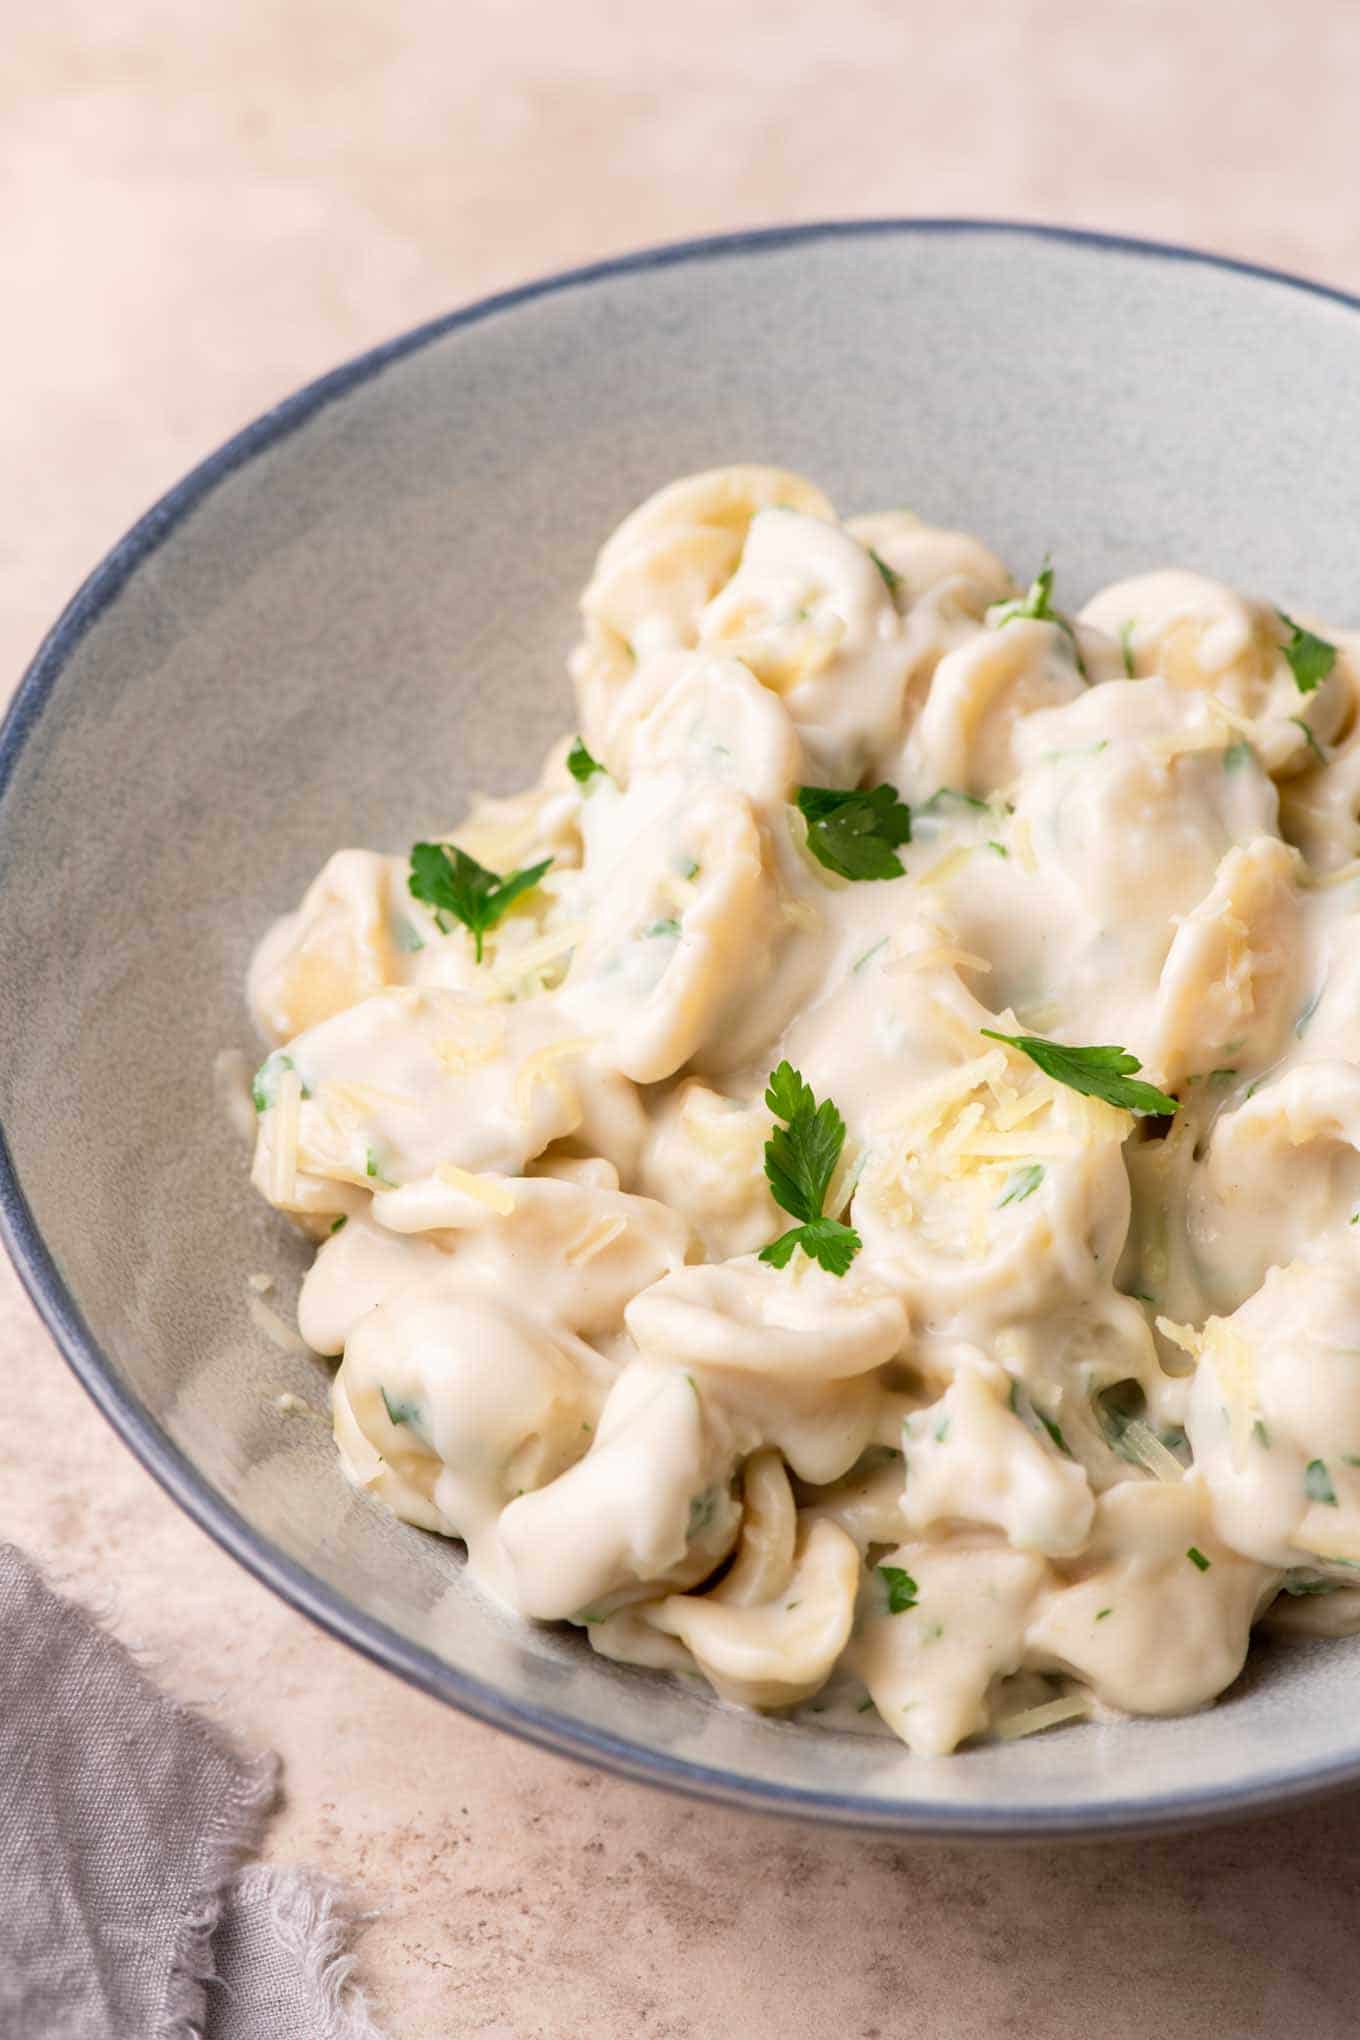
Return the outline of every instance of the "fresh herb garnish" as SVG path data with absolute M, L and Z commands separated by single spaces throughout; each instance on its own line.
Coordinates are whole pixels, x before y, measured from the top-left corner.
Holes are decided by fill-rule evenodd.
M 1067 617 L 1053 608 L 1051 599 L 1055 575 L 1051 560 L 1046 557 L 1024 597 L 996 606 L 988 612 L 988 621 L 992 628 L 1002 628 L 1013 620 L 1026 619 L 1047 621 L 1059 628 L 1068 638 L 1076 666 L 1083 679 L 1089 678 L 1073 626 Z
M 1010 1178 L 995 1208 L 999 1209 L 1026 1200 L 1039 1186 L 1045 1173 L 1043 1165 L 1033 1163 L 1018 1169 Z
M 887 880 L 903 875 L 904 868 L 895 847 L 911 840 L 911 816 L 892 785 L 883 784 L 871 790 L 839 789 L 804 786 L 797 791 L 797 806 L 808 822 L 808 848 L 824 867 L 850 880 Z
M 857 1706 L 856 1712 L 861 1714 L 872 1709 L 875 1704 L 871 1696 L 866 1696 L 864 1700 Z
M 1326 754 L 1309 725 L 1302 716 L 1288 718 L 1302 732 L 1307 744 L 1319 763 L 1325 765 L 1327 761 Z
M 759 1260 L 783 1269 L 799 1247 L 829 1273 L 843 1277 L 862 1243 L 856 1230 L 822 1214 L 825 1199 L 845 1142 L 845 1121 L 829 1098 L 819 1105 L 800 1073 L 785 1060 L 772 1073 L 765 1096 L 767 1108 L 786 1125 L 775 1127 L 764 1148 L 764 1170 L 776 1204 L 801 1222 L 761 1250 Z
M 1196 1547 L 1192 1545 L 1187 1549 L 1186 1556 L 1199 1571 L 1204 1572 L 1210 1569 L 1211 1561 Z
M 569 750 L 566 761 L 568 771 L 578 783 L 584 785 L 597 773 L 604 773 L 606 769 L 589 751 L 578 734 Z
M 1333 1507 L 1339 1506 L 1334 1487 L 1325 1462 L 1319 1458 L 1308 1462 L 1304 1476 L 1304 1490 L 1310 1500 Z
M 1098 1623 L 1111 1615 L 1113 1611 L 1111 1607 L 1105 1607 L 1096 1613 L 1094 1620 Z
M 880 1564 L 876 1569 L 886 1583 L 889 1614 L 897 1615 L 917 1605 L 918 1587 L 912 1576 L 902 1568 Z
M 1265 1421 L 1258 1417 L 1252 1424 L 1251 1433 L 1252 1437 L 1264 1449 L 1271 1450 L 1271 1438 Z
M 279 1080 L 283 1072 L 296 1069 L 293 1060 L 287 1053 L 275 1052 L 268 1057 L 253 1076 L 251 1087 L 252 1103 L 257 1114 L 262 1114 L 276 1103 Z M 301 1095 L 304 1099 L 310 1096 L 307 1085 L 301 1084 Z
M 868 546 L 867 550 L 889 593 L 895 602 L 902 585 L 902 578 L 880 555 L 874 548 Z
M 964 791 L 946 786 L 938 788 L 927 801 L 918 805 L 916 814 L 932 816 L 940 812 L 945 803 L 954 801 L 978 811 L 987 812 L 989 802 Z
M 1280 622 L 1292 634 L 1282 649 L 1299 691 L 1304 694 L 1314 691 L 1332 670 L 1338 652 L 1334 645 L 1301 626 L 1283 611 L 1277 611 Z
M 717 1492 L 711 1487 L 690 1498 L 686 1538 L 693 1539 L 710 1526 L 714 1518 L 717 1502 Z
M 380 1393 L 389 1421 L 395 1426 L 415 1427 L 419 1420 L 419 1404 L 412 1400 L 393 1400 L 384 1387 L 380 1386 Z
M 344 1228 L 347 1222 L 347 1214 L 342 1214 L 333 1221 L 330 1227 L 330 1234 L 334 1235 Z
M 1115 1045 L 1072 1046 L 1029 1035 L 1012 1036 L 984 1027 L 981 1034 L 1019 1049 L 1049 1077 L 1082 1094 L 1097 1097 L 1113 1105 L 1137 1113 L 1157 1115 L 1175 1114 L 1179 1101 L 1131 1075 L 1142 1067 L 1139 1059 Z
M 1038 1423 L 1055 1447 L 1066 1456 L 1073 1457 L 1061 1429 L 1056 1421 L 1048 1416 L 1022 1389 L 1018 1381 L 1012 1378 L 1009 1393 L 1008 1404 L 1011 1411 L 1032 1431 L 1031 1419 Z
M 381 1187 L 390 1188 L 395 1187 L 391 1180 L 383 1175 L 377 1150 L 371 1145 L 367 1145 L 365 1153 L 365 1172 L 368 1177 L 374 1179 Z
M 1136 669 L 1132 643 L 1132 635 L 1136 627 L 1136 620 L 1130 619 L 1119 627 L 1118 636 L 1125 675 L 1131 679 L 1136 677 Z
M 484 934 L 498 923 L 511 904 L 539 882 L 552 864 L 552 857 L 503 877 L 487 869 L 458 847 L 435 843 L 418 843 L 412 848 L 408 884 L 411 895 L 432 908 L 441 933 L 451 932 L 446 915 L 463 924 L 473 935 L 477 963 L 482 962 Z

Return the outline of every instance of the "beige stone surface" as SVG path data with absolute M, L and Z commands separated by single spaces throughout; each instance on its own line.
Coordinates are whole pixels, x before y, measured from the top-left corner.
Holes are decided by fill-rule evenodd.
M 1360 213 L 1355 204 L 1360 10 L 1343 0 L 976 1 L 965 7 L 854 0 L 817 8 L 770 0 L 660 8 L 639 0 L 430 0 L 48 0 L 7 17 L 0 94 L 6 395 L 0 407 L 0 697 L 77 579 L 128 522 L 193 460 L 278 395 L 361 347 L 486 289 L 644 242 L 752 223 L 859 213 L 1001 212 L 1181 238 L 1360 288 Z M 1355 2034 L 1360 1805 L 1354 1798 L 1253 1826 L 1162 1842 L 980 1854 L 861 1841 L 712 1812 L 581 1771 L 441 1711 L 309 1628 L 215 1550 L 136 1466 L 68 1376 L 6 1269 L 0 1275 L 0 1535 L 16 1538 L 154 1659 L 165 1683 L 286 1758 L 287 1798 L 270 1850 L 355 1880 L 376 1912 L 361 1942 L 361 1977 L 393 2040 L 555 2040 L 558 2035 L 973 2040 Z M 50 1452 L 31 1457 L 36 1414 Z

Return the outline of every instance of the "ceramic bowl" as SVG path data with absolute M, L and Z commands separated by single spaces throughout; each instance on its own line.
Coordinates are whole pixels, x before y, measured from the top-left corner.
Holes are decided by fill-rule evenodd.
M 732 1711 L 691 1687 L 596 1659 L 573 1632 L 516 1624 L 464 1587 L 459 1548 L 400 1524 L 345 1486 L 324 1420 L 328 1369 L 267 1342 L 245 1312 L 246 1273 L 273 1270 L 287 1309 L 304 1248 L 248 1188 L 244 1150 L 214 1099 L 212 1061 L 223 1045 L 253 1050 L 240 987 L 251 944 L 339 844 L 401 849 L 455 815 L 470 789 L 518 786 L 572 715 L 563 661 L 593 550 L 623 512 L 667 478 L 736 459 L 775 462 L 813 475 L 845 513 L 895 503 L 979 533 L 1024 574 L 1052 547 L 1072 606 L 1100 582 L 1164 561 L 1194 567 L 1354 626 L 1360 496 L 1360 305 L 1275 275 L 1164 247 L 984 223 L 876 222 L 791 229 L 663 249 L 517 290 L 439 321 L 327 377 L 262 418 L 191 474 L 116 547 L 62 616 L 24 682 L 0 737 L 0 1210 L 10 1250 L 60 1347 L 112 1424 L 186 1510 L 257 1576 L 348 1643 L 455 1707 L 570 1756 L 721 1801 L 868 1827 L 958 1836 L 1029 1836 L 1171 1826 L 1278 1805 L 1360 1775 L 1360 1642 L 1261 1648 L 1220 1706 L 1190 1718 L 1073 1728 L 932 1762 L 895 1743 Z M 280 1410 L 280 1395 L 301 1397 L 316 1418 Z

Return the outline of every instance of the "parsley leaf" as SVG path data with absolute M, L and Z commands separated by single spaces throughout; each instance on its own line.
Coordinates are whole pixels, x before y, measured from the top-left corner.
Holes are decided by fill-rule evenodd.
M 1334 1507 L 1339 1506 L 1334 1487 L 1325 1462 L 1319 1458 L 1309 1462 L 1305 1470 L 1304 1481 L 1305 1492 L 1310 1500 Z
M 1124 672 L 1127 678 L 1132 679 L 1137 677 L 1135 658 L 1132 643 L 1133 634 L 1137 626 L 1135 619 L 1130 619 L 1120 626 L 1118 633 L 1118 640 L 1120 645 Z
M 451 915 L 473 934 L 477 963 L 483 961 L 483 936 L 500 921 L 511 904 L 539 882 L 552 864 L 552 858 L 503 877 L 487 869 L 458 847 L 435 843 L 418 843 L 412 848 L 408 884 L 411 895 L 431 907 L 442 934 L 450 932 L 444 917 Z
M 1011 1036 L 985 1027 L 979 1031 L 988 1038 L 1007 1043 L 1023 1052 L 1047 1075 L 1082 1094 L 1097 1097 L 1120 1108 L 1143 1114 L 1174 1114 L 1179 1101 L 1131 1075 L 1142 1067 L 1138 1058 L 1115 1045 L 1072 1046 L 1028 1035 Z
M 855 1230 L 823 1214 L 825 1199 L 845 1142 L 845 1122 L 829 1098 L 818 1105 L 811 1088 L 785 1059 L 771 1075 L 764 1101 L 776 1120 L 787 1122 L 774 1128 L 764 1150 L 765 1171 L 775 1203 L 801 1223 L 762 1249 L 758 1258 L 778 1268 L 785 1267 L 798 1247 L 828 1272 L 843 1277 L 862 1243 Z
M 797 805 L 808 822 L 808 847 L 823 866 L 850 880 L 887 880 L 903 875 L 904 868 L 895 847 L 911 840 L 910 810 L 900 801 L 895 787 L 884 784 L 868 791 L 802 786 L 797 791 Z
M 584 785 L 597 773 L 604 773 L 606 768 L 594 758 L 578 734 L 569 750 L 566 761 L 568 771 L 578 783 Z
M 1211 1566 L 1211 1561 L 1194 1545 L 1187 1548 L 1186 1556 L 1197 1569 L 1202 1572 L 1207 1572 Z
M 999 1209 L 1025 1200 L 1037 1190 L 1045 1173 L 1043 1165 L 1032 1163 L 1019 1168 L 1009 1179 L 995 1208 Z
M 390 1398 L 385 1387 L 380 1385 L 380 1393 L 389 1421 L 395 1426 L 403 1425 L 414 1428 L 419 1423 L 419 1405 L 413 1400 L 405 1400 Z
M 295 1065 L 291 1057 L 286 1053 L 274 1051 L 254 1074 L 251 1086 L 251 1098 L 256 1113 L 261 1115 L 275 1104 L 279 1080 L 283 1072 L 295 1069 Z M 305 1098 L 310 1095 L 305 1083 L 301 1087 L 301 1094 Z
M 1280 621 L 1292 634 L 1282 648 L 1284 656 L 1292 672 L 1299 691 L 1305 694 L 1314 691 L 1332 669 L 1338 653 L 1335 646 L 1298 624 L 1283 611 L 1276 611 Z
M 873 548 L 868 547 L 869 556 L 877 569 L 890 595 L 895 601 L 902 584 L 902 577 Z
M 992 628 L 1002 628 L 1012 621 L 1022 619 L 1042 620 L 1052 623 L 1064 633 L 1068 639 L 1077 669 L 1083 679 L 1089 678 L 1074 629 L 1068 618 L 1052 606 L 1052 596 L 1055 574 L 1050 558 L 1046 557 L 1038 573 L 1023 597 L 996 606 L 988 612 L 988 620 Z
M 903 1568 L 880 1564 L 876 1569 L 885 1581 L 887 1592 L 889 1614 L 897 1615 L 917 1605 L 918 1590 L 916 1580 Z

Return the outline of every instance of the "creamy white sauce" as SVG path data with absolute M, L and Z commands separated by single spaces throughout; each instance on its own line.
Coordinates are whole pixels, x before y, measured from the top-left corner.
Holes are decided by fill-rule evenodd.
M 342 1359 L 332 1404 L 346 1474 L 407 1520 L 466 1541 L 478 1581 L 527 1618 L 577 1621 L 604 1655 L 703 1677 L 730 1702 L 881 1721 L 923 1754 L 1106 1710 L 1165 1714 L 1204 1704 L 1233 1680 L 1266 1609 L 1282 1631 L 1339 1634 L 1360 1626 L 1360 743 L 1356 639 L 1317 628 L 1334 656 L 1302 686 L 1278 611 L 1189 573 L 1156 572 L 1102 591 L 1076 619 L 1031 598 L 979 542 L 894 511 L 841 524 L 814 485 L 774 470 L 738 467 L 676 482 L 630 516 L 600 553 L 573 662 L 583 744 L 601 769 L 578 778 L 563 739 L 527 793 L 481 803 L 445 840 L 501 875 L 552 859 L 483 939 L 409 892 L 407 860 L 342 849 L 255 953 L 249 997 L 272 1053 L 256 1078 L 256 1187 L 321 1243 L 298 1308 L 306 1342 Z M 768 1075 L 786 1057 L 846 1121 L 825 1208 L 861 1242 L 846 1273 L 758 1256 L 793 1220 L 770 1195 Z M 913 811 L 899 876 L 852 881 L 817 859 L 797 790 L 887 784 Z M 1170 1128 L 1059 1081 L 985 1030 L 1126 1048 L 1180 1105 Z

